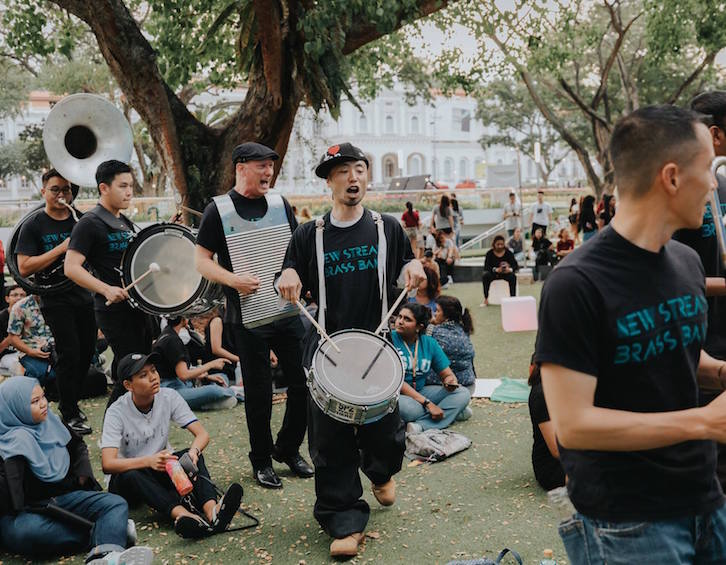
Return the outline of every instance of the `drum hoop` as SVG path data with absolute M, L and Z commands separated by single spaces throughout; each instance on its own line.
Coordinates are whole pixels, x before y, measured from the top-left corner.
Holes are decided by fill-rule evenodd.
M 337 402 L 352 406 L 369 409 L 387 402 L 394 396 L 400 394 L 400 389 L 405 379 L 405 370 L 403 362 L 399 352 L 393 344 L 381 336 L 372 332 L 367 330 L 350 328 L 352 329 L 339 330 L 328 336 L 334 341 L 336 336 L 350 333 L 367 335 L 373 337 L 379 342 L 383 343 L 389 351 L 394 353 L 399 362 L 401 367 L 400 376 L 400 385 L 394 394 L 385 398 L 370 404 L 363 404 L 346 399 L 340 398 L 329 391 L 321 381 L 317 377 L 317 373 L 315 370 L 315 362 L 319 354 L 323 354 L 322 348 L 327 345 L 329 349 L 331 348 L 328 342 L 321 340 L 313 355 L 311 365 L 310 372 L 313 376 L 315 386 L 326 396 L 334 398 Z

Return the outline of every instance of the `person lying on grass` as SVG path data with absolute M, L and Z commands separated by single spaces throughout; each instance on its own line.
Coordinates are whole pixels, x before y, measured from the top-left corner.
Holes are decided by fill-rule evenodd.
M 235 482 L 230 486 L 222 498 L 218 501 L 201 453 L 210 440 L 208 433 L 176 390 L 161 387 L 155 364 L 160 359 L 156 353 L 145 355 L 134 353 L 126 356 L 119 362 L 118 373 L 127 392 L 113 403 L 106 412 L 101 443 L 103 471 L 111 475 L 108 491 L 121 495 L 132 506 L 142 502 L 174 520 L 174 527 L 177 534 L 185 538 L 199 538 L 226 530 L 241 503 L 242 487 Z M 186 452 L 198 468 L 199 476 L 194 482 L 192 492 L 185 499 L 179 494 L 165 468 L 167 461 L 181 457 Z M 194 439 L 189 449 L 173 452 L 167 439 L 171 420 L 194 435 Z

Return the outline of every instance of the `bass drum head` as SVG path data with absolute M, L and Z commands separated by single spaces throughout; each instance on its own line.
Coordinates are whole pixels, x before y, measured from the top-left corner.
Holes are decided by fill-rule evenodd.
M 136 286 L 129 290 L 130 299 L 141 309 L 151 314 L 172 316 L 182 314 L 190 307 L 203 292 L 206 287 L 206 280 L 197 272 L 194 261 L 195 249 L 195 238 L 191 230 L 185 226 L 174 224 L 156 224 L 143 229 L 132 238 L 122 257 L 122 279 L 124 287 L 146 272 L 151 263 L 156 263 L 160 269 L 145 276 Z
M 342 330 L 331 335 L 331 339 L 341 350 L 339 354 L 328 342 L 323 341 L 315 352 L 312 362 L 316 383 L 326 392 L 338 400 L 361 406 L 371 406 L 386 401 L 399 392 L 403 383 L 404 371 L 400 356 L 392 344 L 380 336 L 364 330 Z M 376 360 L 364 378 L 362 378 L 375 358 Z

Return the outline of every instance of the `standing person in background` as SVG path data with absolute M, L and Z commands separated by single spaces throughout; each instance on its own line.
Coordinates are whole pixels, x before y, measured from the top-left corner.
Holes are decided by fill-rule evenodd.
M 597 234 L 598 230 L 597 221 L 594 207 L 595 199 L 594 195 L 586 195 L 583 200 L 582 207 L 579 218 L 579 227 L 583 234 L 583 242 L 586 242 Z
M 574 196 L 571 200 L 568 218 L 570 226 L 569 227 L 571 234 L 573 240 L 576 246 L 579 242 L 579 224 L 580 206 Z
M 439 204 L 433 208 L 430 227 L 437 232 L 442 231 L 447 237 L 451 237 L 454 231 L 454 225 L 453 212 L 450 203 L 450 198 L 446 195 L 442 195 Z
M 410 201 L 405 203 L 406 211 L 402 214 L 401 219 L 404 226 L 404 230 L 408 238 L 415 257 L 420 259 L 423 249 L 423 240 L 421 232 L 422 227 L 418 211 L 414 210 L 413 205 Z
M 552 218 L 553 208 L 549 203 L 544 201 L 544 190 L 538 190 L 537 195 L 537 201 L 531 206 L 530 211 L 532 222 L 531 233 L 534 234 L 537 228 L 542 228 L 542 236 L 546 236 L 547 230 Z
M 464 223 L 463 218 L 463 213 L 460 209 L 458 201 L 455 195 L 453 195 L 450 201 L 453 212 L 454 226 L 454 240 L 457 248 L 461 246 L 462 241 L 461 234 L 461 227 Z
M 299 219 L 299 223 L 302 224 L 311 220 L 312 218 L 309 208 L 305 206 L 301 209 Z
M 503 219 L 506 223 L 507 234 L 510 238 L 514 233 L 515 229 L 521 228 L 522 205 L 517 199 L 516 195 L 513 191 L 509 193 L 509 201 L 505 204 L 503 212 Z
M 447 237 L 443 231 L 436 232 L 436 243 L 433 250 L 435 260 L 439 266 L 440 278 L 442 282 L 442 286 L 446 288 L 453 283 L 453 268 L 457 253 L 456 247 L 453 239 Z

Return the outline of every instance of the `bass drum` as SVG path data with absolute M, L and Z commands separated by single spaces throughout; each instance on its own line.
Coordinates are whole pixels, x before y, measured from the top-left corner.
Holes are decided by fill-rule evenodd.
M 53 264 L 49 272 L 44 274 L 38 273 L 23 278 L 19 271 L 15 249 L 20 232 L 24 225 L 38 214 L 44 212 L 45 204 L 41 204 L 22 217 L 14 228 L 9 240 L 6 255 L 6 263 L 13 278 L 28 294 L 45 295 L 56 294 L 70 289 L 74 283 L 63 274 L 63 257 Z
M 146 227 L 132 236 L 126 249 L 123 254 L 121 263 L 122 283 L 124 287 L 148 271 L 151 263 L 156 263 L 160 269 L 147 275 L 135 286 L 128 290 L 130 305 L 152 315 L 169 317 L 182 316 L 189 317 L 204 313 L 223 303 L 223 294 L 220 286 L 205 279 L 196 271 L 194 258 L 196 238 L 191 229 L 183 225 L 162 223 Z

